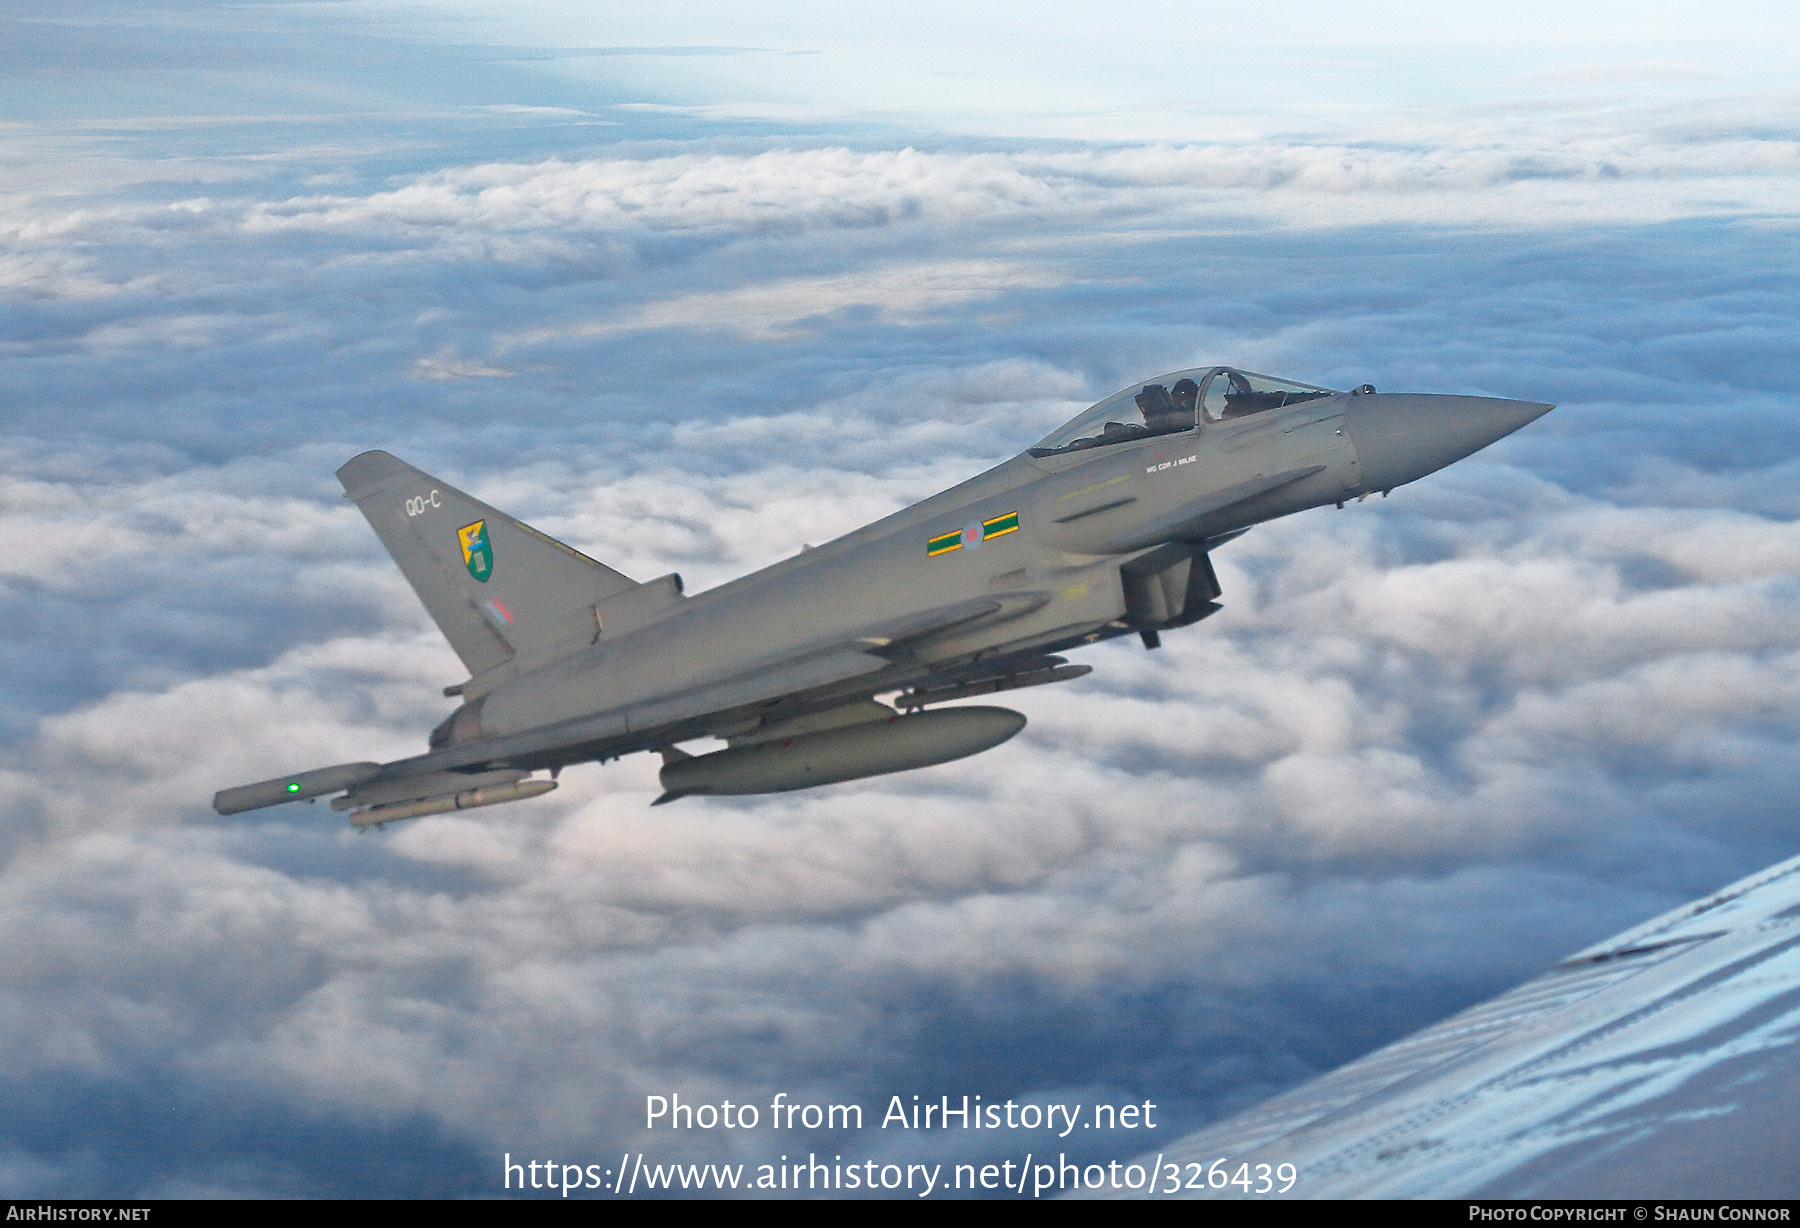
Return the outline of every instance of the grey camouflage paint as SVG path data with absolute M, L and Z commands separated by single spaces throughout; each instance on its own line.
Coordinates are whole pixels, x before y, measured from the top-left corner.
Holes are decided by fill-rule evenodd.
M 1061 677 L 1058 653 L 1134 633 L 1155 648 L 1163 631 L 1197 622 L 1220 608 L 1207 550 L 1260 522 L 1402 486 L 1476 451 L 1549 411 L 1549 404 L 1475 397 L 1377 393 L 1365 388 L 1210 421 L 1173 431 L 1046 454 L 1038 448 L 864 528 L 706 592 L 686 597 L 677 575 L 639 583 L 381 451 L 359 454 L 338 475 L 471 674 L 445 691 L 465 701 L 434 733 L 428 753 L 383 765 L 347 764 L 222 791 L 213 803 L 222 815 L 347 790 L 334 804 L 361 827 L 422 813 L 417 802 L 465 796 L 490 805 L 478 784 L 651 749 L 665 753 L 664 802 L 691 793 L 777 792 L 944 762 L 993 747 L 1023 726 L 1023 720 L 943 722 L 870 701 L 899 692 L 899 708 L 921 707 L 953 685 L 986 693 Z M 804 765 L 784 773 L 740 748 L 779 736 L 805 737 Z M 675 744 L 707 736 L 726 739 L 733 749 L 695 759 Z M 493 802 L 536 794 L 503 788 Z

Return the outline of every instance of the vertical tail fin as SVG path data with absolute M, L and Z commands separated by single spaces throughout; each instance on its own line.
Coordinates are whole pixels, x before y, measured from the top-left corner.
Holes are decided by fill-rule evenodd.
M 337 471 L 346 493 L 358 506 L 473 677 L 514 657 L 593 632 L 593 606 L 638 585 L 627 577 L 382 451 L 368 451 L 353 458 Z

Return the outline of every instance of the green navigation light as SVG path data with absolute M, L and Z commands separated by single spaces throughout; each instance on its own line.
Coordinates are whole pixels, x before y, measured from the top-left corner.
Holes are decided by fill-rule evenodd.
M 297 782 L 287 784 L 286 788 L 289 793 L 298 793 L 301 789 L 301 785 Z

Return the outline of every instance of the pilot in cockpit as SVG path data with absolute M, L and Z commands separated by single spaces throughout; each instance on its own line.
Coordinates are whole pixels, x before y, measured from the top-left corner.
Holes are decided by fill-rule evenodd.
M 1184 378 L 1176 383 L 1171 390 L 1171 395 L 1177 410 L 1177 416 L 1183 429 L 1194 424 L 1196 406 L 1198 395 L 1198 386 L 1192 379 Z
M 1192 380 L 1184 379 L 1176 383 L 1173 391 L 1161 384 L 1148 384 L 1136 395 L 1135 400 L 1143 416 L 1146 434 L 1157 435 L 1189 430 L 1195 425 L 1194 408 L 1198 388 Z

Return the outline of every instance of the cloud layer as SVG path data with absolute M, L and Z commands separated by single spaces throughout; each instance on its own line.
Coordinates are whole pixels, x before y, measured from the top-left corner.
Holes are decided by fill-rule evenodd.
M 37 171 L 0 199 L 4 734 L 0 973 L 0 1188 L 10 1195 L 490 1193 L 504 1152 L 610 1165 L 621 1152 L 754 1162 L 807 1147 L 855 1158 L 1013 1158 L 1018 1141 L 875 1129 L 889 1096 L 1159 1103 L 1173 1132 L 1221 1115 L 1529 975 L 1560 954 L 1791 852 L 1800 709 L 1793 347 L 1797 154 L 1776 95 L 1706 101 L 1425 118 L 1400 108 L 1308 134 L 1142 145 L 951 140 L 928 132 L 708 133 L 570 128 L 564 111 L 436 119 L 429 150 L 383 148 L 340 119 L 329 150 L 276 131 L 256 159 L 212 149 L 172 167 L 161 128 L 102 153 L 71 132 L 23 125 L 0 136 L 0 158 Z M 205 805 L 214 789 L 297 767 L 415 753 L 461 674 L 330 473 L 354 451 L 384 446 L 639 578 L 679 569 L 693 592 L 851 529 L 1007 457 L 1096 399 L 1143 375 L 1214 360 L 1328 384 L 1518 395 L 1561 405 L 1521 435 L 1392 497 L 1267 525 L 1217 553 L 1227 610 L 1151 653 L 1117 644 L 1089 652 L 1091 677 L 1018 695 L 1026 733 L 975 760 L 811 793 L 658 807 L 651 759 L 571 769 L 551 798 L 357 836 L 321 806 L 218 820 Z M 861 1102 L 872 1127 L 854 1135 L 646 1134 L 645 1095 Z M 1107 1160 L 1138 1145 L 1079 1137 L 1056 1145 Z

